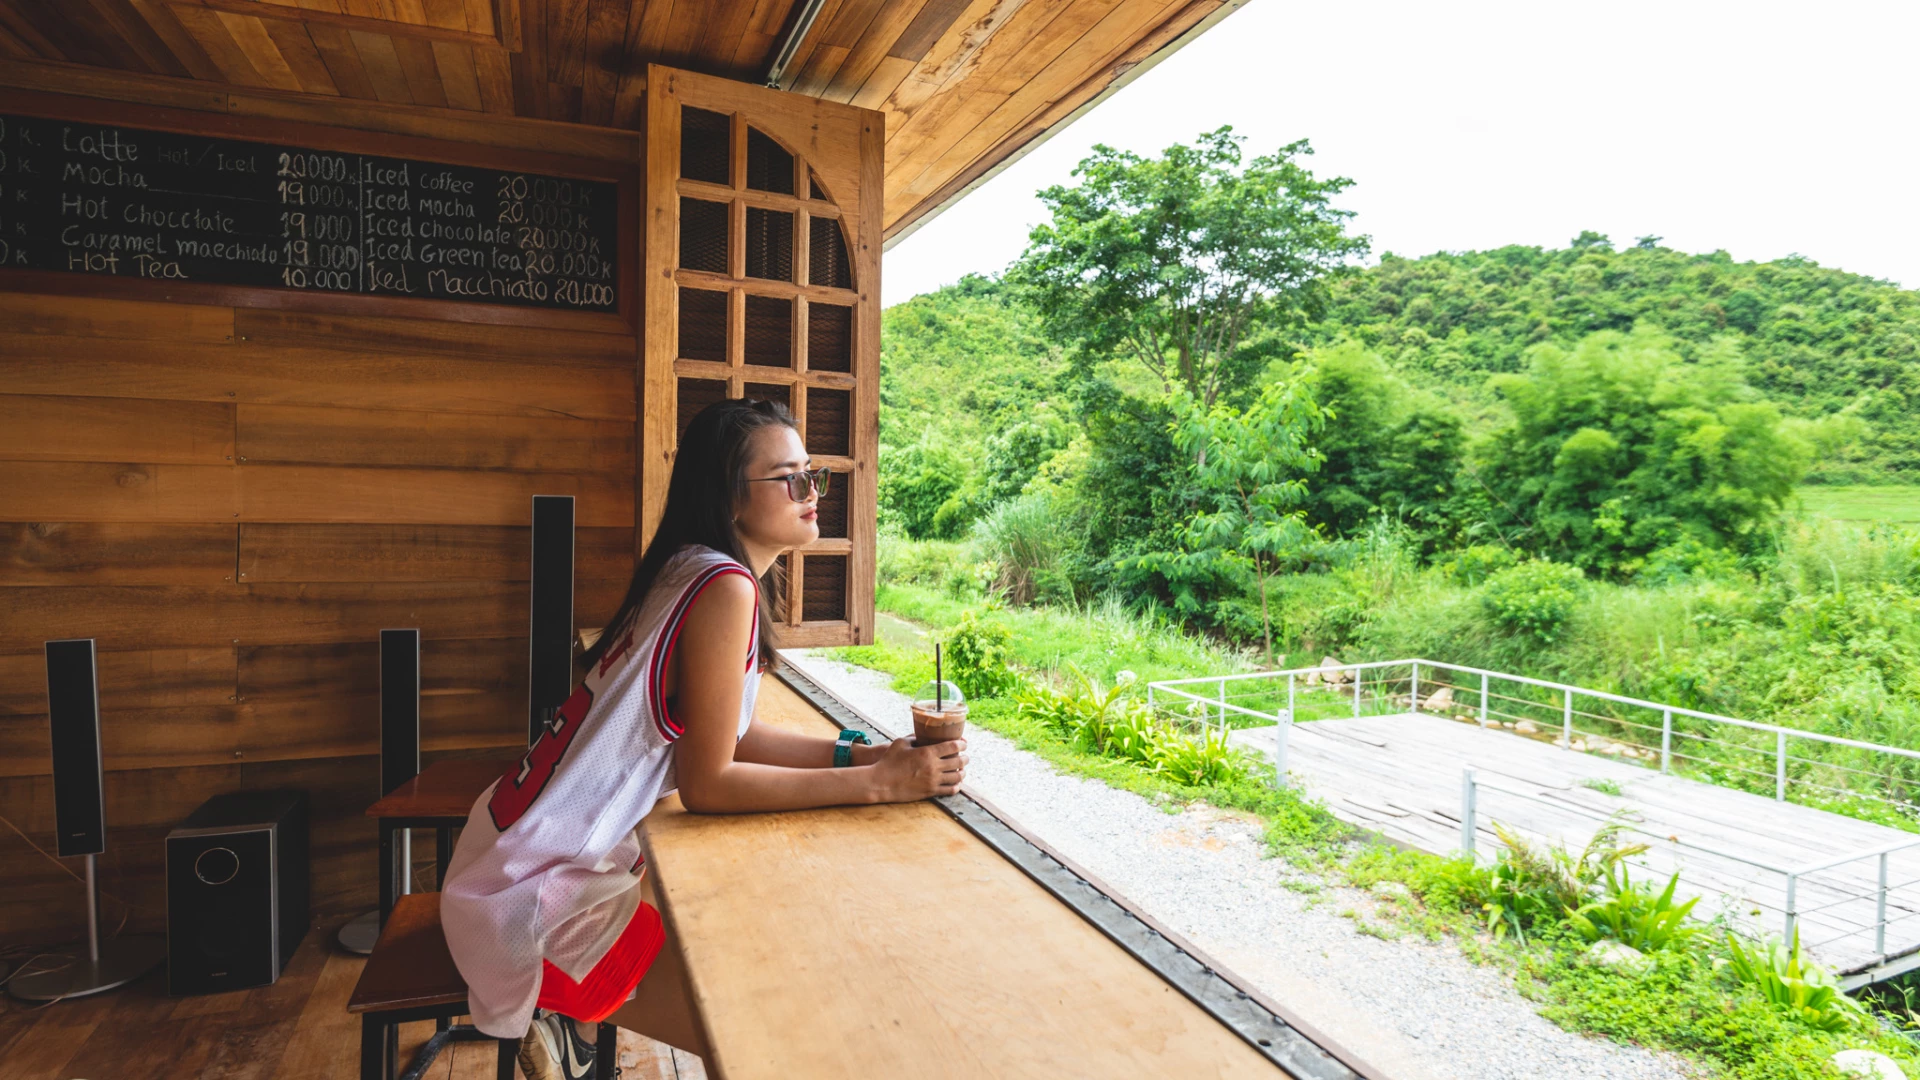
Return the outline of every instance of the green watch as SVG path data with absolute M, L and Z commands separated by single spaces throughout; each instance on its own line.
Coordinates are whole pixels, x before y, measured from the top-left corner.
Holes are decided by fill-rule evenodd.
M 864 745 L 871 745 L 868 737 L 865 732 L 852 729 L 843 729 L 838 735 L 835 745 L 833 763 L 834 767 L 849 767 L 852 763 L 852 747 L 855 742 Z

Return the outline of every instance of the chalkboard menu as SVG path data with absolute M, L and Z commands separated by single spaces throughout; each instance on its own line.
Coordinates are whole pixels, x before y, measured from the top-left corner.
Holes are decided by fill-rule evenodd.
M 530 306 L 567 310 L 616 311 L 619 298 L 616 183 L 0 114 L 0 266 L 185 282 Z

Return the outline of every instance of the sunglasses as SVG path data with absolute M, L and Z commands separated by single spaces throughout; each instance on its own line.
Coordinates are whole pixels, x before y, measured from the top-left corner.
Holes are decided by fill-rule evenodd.
M 804 502 L 816 495 L 823 497 L 828 492 L 830 478 L 832 474 L 829 468 L 824 467 L 811 471 L 800 471 L 782 476 L 763 478 L 753 478 L 748 482 L 785 482 L 790 499 L 795 502 Z

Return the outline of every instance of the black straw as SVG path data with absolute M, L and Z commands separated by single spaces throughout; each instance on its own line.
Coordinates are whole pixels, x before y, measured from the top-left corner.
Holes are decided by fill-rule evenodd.
M 936 673 L 936 713 L 943 713 L 943 695 L 944 687 L 941 645 L 937 641 L 935 645 Z

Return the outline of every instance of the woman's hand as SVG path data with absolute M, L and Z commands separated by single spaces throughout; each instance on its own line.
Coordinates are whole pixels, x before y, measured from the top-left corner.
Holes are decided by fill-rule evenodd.
M 874 802 L 904 802 L 958 793 L 962 783 L 968 758 L 964 751 L 967 743 L 962 739 L 915 748 L 909 739 L 898 739 L 880 748 L 877 759 L 872 766 Z

